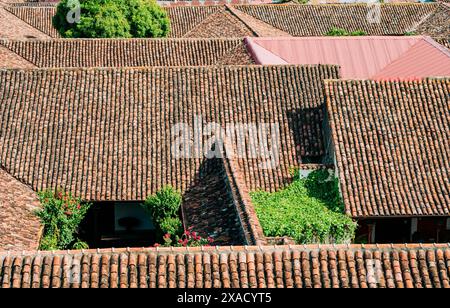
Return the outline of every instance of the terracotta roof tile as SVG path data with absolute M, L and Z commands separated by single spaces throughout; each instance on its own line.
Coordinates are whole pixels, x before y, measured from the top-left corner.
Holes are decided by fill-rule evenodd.
M 7 11 L 2 3 L 0 1 L 0 38 L 19 39 L 24 39 L 37 38 L 41 39 L 45 38 L 49 38 L 49 36 L 42 32 L 38 30 L 23 20 L 15 16 L 11 13 Z
M 425 19 L 412 30 L 419 34 L 424 34 L 439 38 L 443 38 L 448 40 L 450 37 L 450 25 L 449 21 L 450 17 L 450 4 L 440 4 L 438 8 L 430 14 L 428 18 Z
M 4 7 L 5 10 L 11 14 L 15 15 L 19 20 L 23 21 L 29 25 L 34 28 L 34 32 L 38 31 L 41 35 L 45 35 L 45 37 L 52 37 L 56 38 L 60 36 L 52 24 L 52 18 L 57 10 L 53 4 L 25 3 L 16 3 Z M 16 29 L 11 29 L 10 33 L 14 33 Z M 15 36 L 11 38 L 18 38 Z M 36 35 L 29 33 L 34 36 Z
M 127 67 L 162 66 L 188 66 L 248 64 L 254 63 L 252 59 L 246 50 L 242 39 L 75 39 L 53 39 L 36 41 L 16 40 L 0 40 L 0 45 L 6 46 L 10 50 L 6 58 L 2 58 L 0 65 L 11 68 L 24 68 L 33 67 L 33 63 L 38 67 Z M 0 53 L 8 50 L 0 46 Z
M 397 216 L 450 215 L 450 184 L 448 176 L 450 168 L 448 160 L 450 145 L 448 133 L 450 129 L 449 95 L 450 91 L 450 80 L 445 78 L 404 81 L 331 81 L 326 84 L 327 107 L 332 129 L 332 136 L 343 197 L 347 213 L 355 217 L 382 216 Z
M 33 211 L 39 207 L 39 202 L 36 193 L 29 187 L 15 179 L 0 167 L 0 250 L 30 250 L 37 249 L 40 236 L 40 225 L 38 219 L 34 216 Z
M 450 47 L 450 37 L 448 38 L 434 38 L 437 42 L 449 49 Z
M 10 50 L 5 47 L 1 46 L 0 47 L 0 68 L 35 68 L 36 66 L 22 57 Z
M 351 31 L 363 30 L 369 35 L 402 35 L 414 28 L 417 24 L 421 22 L 439 7 L 439 4 L 434 3 L 430 4 L 415 4 L 411 3 L 389 4 L 381 4 L 381 23 L 368 23 L 367 16 L 371 7 L 364 3 L 359 4 L 337 4 L 315 5 L 237 5 L 234 7 L 262 21 L 294 36 L 323 36 L 334 27 L 341 28 Z
M 368 23 L 367 17 L 370 7 L 365 4 L 294 5 L 290 4 L 275 5 L 271 4 L 255 5 L 233 5 L 177 6 L 165 7 L 170 17 L 172 26 L 171 37 L 221 37 L 264 36 L 323 36 L 333 27 L 343 28 L 349 31 L 363 30 L 369 35 L 403 35 L 407 32 L 419 30 L 421 34 L 448 37 L 448 25 L 444 22 L 449 12 L 441 9 L 445 4 L 431 3 L 395 3 L 395 4 L 381 4 L 382 23 Z M 11 4 L 6 7 L 8 11 L 35 28 L 48 35 L 55 38 L 59 36 L 52 24 L 51 19 L 55 12 L 55 8 L 53 4 L 20 3 L 22 4 Z
M 416 246 L 398 245 L 380 246 L 376 245 L 324 246 L 270 246 L 224 247 L 219 250 L 202 248 L 196 250 L 175 248 L 170 250 L 149 248 L 132 251 L 107 249 L 95 251 L 26 252 L 22 254 L 12 254 L 0 253 L 0 279 L 2 288 L 49 288 L 98 288 L 114 287 L 127 288 L 171 288 L 175 287 L 220 288 L 266 287 L 273 288 L 306 288 L 311 287 L 334 288 L 435 288 L 440 287 L 449 288 L 450 269 L 447 265 L 450 259 L 450 246 L 446 244 Z M 243 248 L 243 252 L 235 253 L 233 248 Z
M 192 124 L 195 115 L 202 114 L 204 122 L 231 123 L 278 123 L 280 131 L 280 163 L 277 169 L 260 170 L 261 159 L 246 158 L 239 161 L 248 189 L 273 190 L 289 182 L 291 168 L 300 165 L 303 157 L 322 155 L 325 151 L 322 143 L 323 99 L 323 79 L 338 78 L 337 66 L 247 66 L 126 69 L 68 69 L 0 70 L 0 114 L 1 120 L 0 141 L 2 152 L 0 156 L 1 165 L 15 177 L 37 189 L 60 186 L 87 200 L 141 200 L 167 183 L 185 192 L 197 179 L 202 159 L 177 159 L 171 156 L 170 130 L 173 124 L 183 122 Z

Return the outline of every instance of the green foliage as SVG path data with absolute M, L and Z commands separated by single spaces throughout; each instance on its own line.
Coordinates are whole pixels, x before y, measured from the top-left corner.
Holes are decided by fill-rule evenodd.
M 162 234 L 171 234 L 175 235 L 180 234 L 183 232 L 182 224 L 181 220 L 177 217 L 164 217 L 159 223 L 159 227 L 161 231 Z
M 148 37 L 166 37 L 170 30 L 170 22 L 166 11 L 159 6 L 155 0 L 79 0 L 79 5 L 80 19 L 76 22 L 69 22 L 67 16 L 71 16 L 76 8 L 73 0 L 61 0 L 57 7 L 57 11 L 53 19 L 53 24 L 62 37 L 71 38 L 115 38 Z
M 157 231 L 157 235 L 161 236 L 164 234 L 169 233 L 173 235 L 181 235 L 182 231 L 182 223 L 179 217 L 179 213 L 182 201 L 182 197 L 180 193 L 170 186 L 165 186 L 154 195 L 148 197 L 142 206 L 149 214 L 153 222 L 156 226 Z
M 326 170 L 316 170 L 318 171 L 311 172 L 308 177 L 304 181 L 304 186 L 307 190 L 310 197 L 315 198 L 324 202 L 330 210 L 340 213 L 344 213 L 344 205 L 340 196 L 339 185 L 338 181 L 331 173 Z M 301 180 L 296 172 L 295 179 Z
M 72 245 L 72 249 L 80 250 L 83 249 L 89 249 L 89 245 L 86 242 L 79 239 L 77 239 L 75 243 Z
M 361 30 L 357 30 L 352 32 L 348 32 L 347 30 L 339 28 L 333 28 L 327 32 L 326 35 L 329 36 L 363 36 L 367 33 Z
M 417 35 L 416 32 L 412 31 L 408 31 L 407 33 L 406 31 L 404 35 L 407 36 L 413 36 Z
M 182 197 L 180 193 L 170 186 L 165 186 L 154 195 L 148 197 L 144 203 L 144 207 L 150 214 L 153 220 L 159 222 L 163 219 L 167 217 L 177 217 L 182 201 Z
M 81 200 L 72 197 L 70 193 L 67 193 L 61 190 L 54 191 L 49 190 L 38 193 L 42 208 L 34 213 L 39 217 L 44 229 L 39 249 L 44 250 L 49 250 L 74 248 L 74 244 L 79 245 L 80 241 L 76 236 L 78 230 L 78 226 L 85 216 L 91 204 L 81 204 Z
M 266 236 L 276 237 L 281 236 L 288 236 L 294 238 L 296 242 L 301 244 L 320 243 L 346 243 L 351 241 L 354 237 L 356 226 L 352 219 L 343 213 L 343 208 L 339 193 L 337 180 L 334 176 L 330 178 L 330 174 L 325 170 L 319 170 L 311 173 L 306 179 L 302 179 L 297 175 L 292 183 L 284 189 L 274 193 L 270 193 L 262 191 L 252 192 L 251 196 L 259 219 Z

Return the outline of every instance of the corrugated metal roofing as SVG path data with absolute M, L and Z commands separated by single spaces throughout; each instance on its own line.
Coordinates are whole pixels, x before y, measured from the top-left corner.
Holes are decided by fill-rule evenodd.
M 365 37 L 316 37 L 294 38 L 246 38 L 247 47 L 257 63 L 262 64 L 279 64 L 284 62 L 291 64 L 335 64 L 341 66 L 341 74 L 343 78 L 361 78 L 365 79 L 425 77 L 434 76 L 450 76 L 450 51 L 426 36 L 394 37 Z

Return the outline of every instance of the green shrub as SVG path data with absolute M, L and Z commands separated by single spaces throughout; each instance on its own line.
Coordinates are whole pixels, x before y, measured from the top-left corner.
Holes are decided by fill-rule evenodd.
M 159 228 L 161 229 L 161 233 L 164 234 L 169 234 L 174 235 L 181 234 L 183 231 L 182 224 L 181 220 L 177 217 L 164 217 L 159 223 Z
M 182 202 L 182 197 L 180 193 L 170 186 L 165 186 L 154 195 L 148 197 L 145 202 L 143 206 L 150 214 L 154 222 L 159 222 L 168 217 L 178 217 L 178 213 Z
M 174 236 L 181 235 L 182 231 L 182 223 L 179 217 L 179 213 L 182 201 L 182 197 L 180 193 L 170 186 L 165 186 L 155 194 L 148 197 L 142 206 L 148 213 L 156 227 L 157 237 L 163 237 L 161 236 L 168 233 Z
M 74 248 L 73 245 L 82 242 L 76 238 L 79 225 L 84 218 L 91 204 L 81 204 L 81 199 L 73 198 L 70 193 L 59 190 L 54 191 L 50 190 L 46 190 L 38 193 L 39 199 L 42 206 L 36 213 L 44 227 L 43 235 L 39 248 L 42 250 L 69 249 Z
M 57 7 L 57 11 L 53 19 L 53 24 L 62 37 L 71 38 L 120 38 L 143 37 L 164 37 L 168 35 L 170 28 L 170 22 L 166 11 L 159 6 L 155 0 L 80 0 L 79 5 L 80 19 L 76 22 L 69 22 L 67 17 L 74 9 L 74 5 L 73 0 L 61 0 Z
M 329 36 L 362 36 L 366 35 L 366 32 L 361 30 L 357 30 L 352 32 L 348 32 L 347 30 L 339 28 L 333 28 L 327 32 L 326 35 Z
M 325 170 L 312 172 L 306 179 L 301 179 L 297 175 L 292 183 L 284 189 L 274 193 L 270 193 L 262 191 L 252 192 L 251 196 L 259 219 L 266 236 L 276 237 L 281 236 L 288 236 L 293 238 L 296 242 L 301 244 L 322 243 L 349 243 L 354 237 L 356 225 L 349 216 L 345 215 L 342 210 L 342 202 L 339 196 L 337 180 L 334 176 L 329 180 L 330 174 Z

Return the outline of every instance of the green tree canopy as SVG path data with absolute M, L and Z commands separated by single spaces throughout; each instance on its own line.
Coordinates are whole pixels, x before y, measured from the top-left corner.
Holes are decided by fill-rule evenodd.
M 53 24 L 62 37 L 71 38 L 130 38 L 134 37 L 139 38 L 163 37 L 167 36 L 170 30 L 170 22 L 166 11 L 159 6 L 155 0 L 63 0 L 58 4 L 56 14 L 53 18 Z

